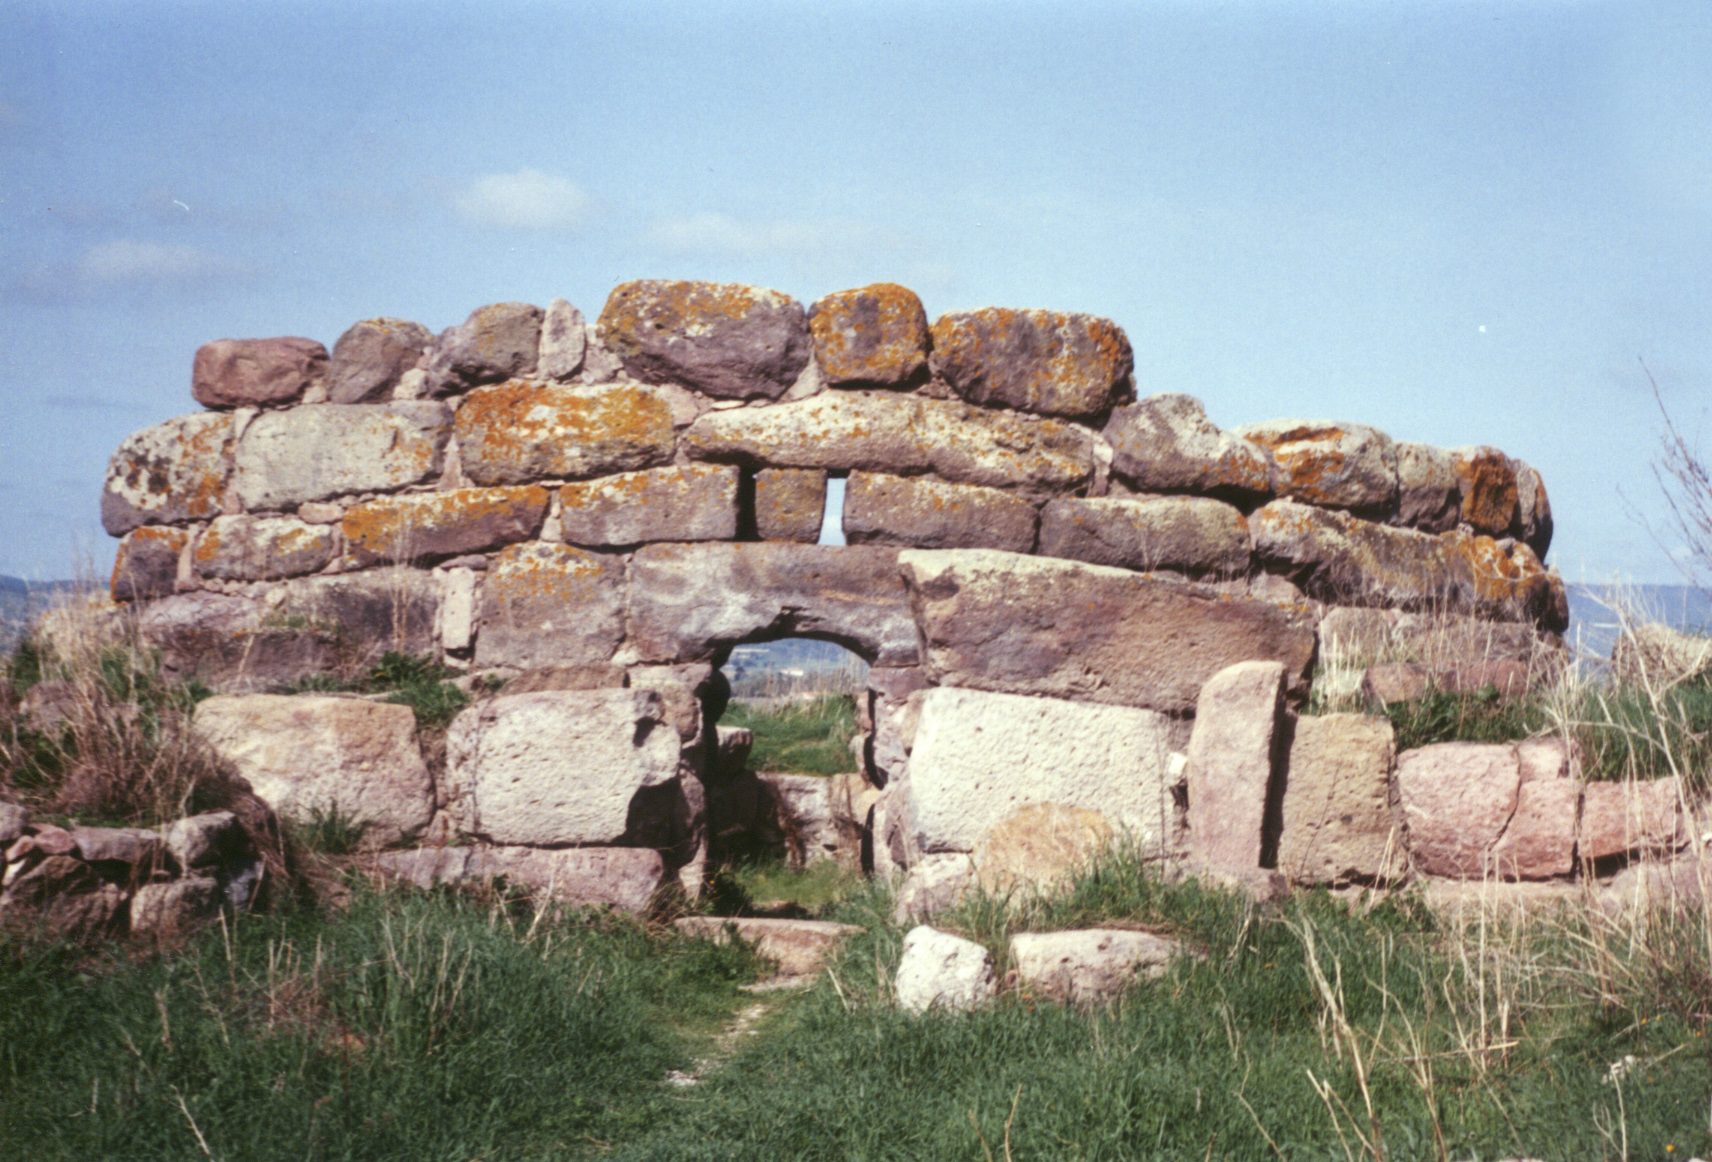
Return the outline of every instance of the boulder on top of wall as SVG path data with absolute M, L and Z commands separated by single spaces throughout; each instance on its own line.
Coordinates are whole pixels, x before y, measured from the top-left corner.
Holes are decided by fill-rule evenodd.
M 916 629 L 898 570 L 898 551 L 884 546 L 829 546 L 776 542 L 745 543 L 716 542 L 695 544 L 653 544 L 640 547 L 630 561 L 629 637 L 643 660 L 658 662 L 706 661 L 737 641 L 808 635 L 835 641 L 878 665 L 912 665 L 917 657 Z
M 403 401 L 384 404 L 326 405 L 263 413 L 245 428 L 235 451 L 233 483 L 240 500 L 248 510 L 275 510 L 349 493 L 389 491 L 429 480 L 440 475 L 452 417 L 447 405 L 426 401 Z
M 632 805 L 641 790 L 675 783 L 679 774 L 679 733 L 666 723 L 659 695 L 650 690 L 592 689 L 502 695 L 462 711 L 449 727 L 447 738 L 447 810 L 458 831 L 496 843 L 548 846 L 625 845 L 631 830 L 654 821 L 633 818 Z
M 1449 454 L 1459 479 L 1462 500 L 1461 519 L 1477 533 L 1498 537 L 1507 536 L 1518 512 L 1518 482 L 1514 465 L 1500 450 L 1487 446 L 1466 446 L 1449 450 Z
M 1306 611 L 1248 599 L 1233 599 L 1191 583 L 1149 577 L 1114 568 L 986 550 L 906 550 L 897 557 L 926 652 L 923 663 L 935 683 L 1149 708 L 1177 714 L 1191 712 L 1205 680 L 1240 660 L 1273 659 L 1283 662 L 1291 695 L 1303 698 L 1315 644 L 1313 625 Z
M 322 381 L 327 371 L 328 353 L 323 344 L 303 337 L 283 337 L 266 339 L 218 340 L 202 345 L 196 353 L 193 368 L 192 398 L 210 409 L 287 405 L 299 400 L 310 386 Z
M 433 340 L 433 334 L 423 325 L 407 320 L 383 317 L 360 321 L 345 331 L 335 343 L 326 377 L 327 401 L 339 405 L 388 401 L 404 372 L 415 369 Z
M 282 819 L 304 824 L 332 812 L 362 828 L 364 845 L 389 846 L 417 835 L 427 826 L 434 808 L 434 789 L 415 737 L 415 715 L 408 706 L 352 698 L 312 695 L 260 695 L 216 696 L 203 700 L 194 713 L 193 728 L 219 758 L 231 764 Z
M 835 292 L 818 300 L 809 308 L 808 319 L 815 357 L 828 387 L 909 388 L 927 378 L 930 334 L 924 307 L 914 292 L 892 283 L 880 283 L 856 289 Z
M 145 524 L 171 524 L 203 519 L 220 514 L 228 476 L 234 417 L 223 413 L 200 413 L 167 420 L 132 434 L 122 442 L 109 463 L 100 504 L 103 527 L 110 535 L 120 536 Z
M 1309 504 L 1381 516 L 1394 512 L 1398 494 L 1398 470 L 1395 445 L 1389 436 L 1367 425 L 1334 422 L 1281 419 L 1238 427 L 1235 433 L 1271 449 L 1283 474 L 1277 495 Z
M 540 338 L 537 374 L 542 378 L 560 381 L 569 381 L 582 369 L 587 348 L 587 326 L 582 312 L 563 298 L 554 298 L 549 304 L 544 316 Z
M 1383 882 L 1401 877 L 1407 868 L 1392 789 L 1391 775 L 1395 756 L 1395 732 L 1387 719 L 1353 714 L 1333 714 L 1298 718 L 1290 744 L 1277 866 L 1295 883 Z
M 599 331 L 603 344 L 619 357 L 630 376 L 647 383 L 678 383 L 715 397 L 776 399 L 788 390 L 809 363 L 811 346 L 806 316 L 801 304 L 781 292 L 738 284 L 685 281 L 641 280 L 620 284 L 611 293 L 600 316 Z
M 1538 471 L 1524 462 L 1512 459 L 1511 464 L 1516 476 L 1518 499 L 1516 518 L 1511 528 L 1511 534 L 1529 546 L 1542 561 L 1549 550 L 1554 530 L 1551 507 L 1543 479 Z
M 1143 571 L 1162 570 L 1194 576 L 1235 577 L 1248 573 L 1252 557 L 1252 544 L 1245 518 L 1236 507 L 1211 497 L 1163 497 L 1148 499 L 1112 498 L 1060 498 L 1048 501 L 1041 514 L 1039 554 Z
M 847 481 L 842 523 L 848 544 L 870 543 L 933 548 L 984 547 L 1026 553 L 1034 548 L 1038 516 L 1035 507 L 1027 500 L 990 487 L 949 483 L 928 479 L 854 471 Z
M 472 312 L 464 323 L 447 328 L 434 341 L 426 359 L 427 392 L 434 397 L 456 394 L 484 384 L 494 383 L 535 372 L 538 360 L 543 314 L 541 308 L 525 303 L 513 302 L 486 305 Z
M 124 536 L 117 551 L 110 586 L 112 600 L 125 602 L 166 596 L 174 592 L 180 557 L 190 538 L 189 530 L 181 528 L 145 526 L 133 530 Z
M 562 538 L 571 544 L 610 546 L 639 544 L 643 542 L 729 540 L 737 535 L 739 471 L 735 466 L 689 464 L 630 472 L 567 484 L 559 489 Z
M 924 693 L 911 757 L 905 823 L 914 847 L 925 854 L 975 850 L 992 829 L 1016 811 L 1029 805 L 1056 804 L 1102 815 L 1111 831 L 1125 834 L 1147 851 L 1158 851 L 1174 838 L 1174 812 L 1168 767 L 1171 725 L 1165 715 L 1154 711 L 941 686 Z
M 1079 418 L 1103 415 L 1131 389 L 1134 354 L 1123 330 L 1110 320 L 1083 314 L 992 307 L 943 315 L 932 325 L 932 367 L 960 397 L 975 404 L 1004 406 L 1045 414 Z
M 1403 442 L 1396 445 L 1397 467 L 1399 488 L 1397 510 L 1391 522 L 1401 526 L 1431 533 L 1441 533 L 1455 528 L 1461 513 L 1461 481 L 1451 454 L 1440 448 L 1427 444 Z
M 1465 566 L 1473 595 L 1466 608 L 1483 617 L 1530 620 L 1547 632 L 1561 632 L 1568 627 L 1569 613 L 1567 592 L 1558 570 L 1546 568 L 1528 545 L 1506 539 L 1501 541 L 1483 535 L 1470 536 L 1460 531 L 1445 535 Z
M 707 412 L 684 433 L 684 448 L 695 459 L 735 461 L 765 467 L 815 468 L 911 475 L 930 471 L 951 482 L 1011 488 L 1027 493 L 1063 493 L 1084 485 L 1093 470 L 1092 434 L 1076 425 L 915 396 L 883 392 L 837 391 L 768 407 Z
M 289 516 L 230 515 L 215 518 L 197 537 L 190 560 L 197 576 L 227 580 L 261 580 L 288 577 L 318 572 L 332 560 L 337 551 L 337 534 L 331 526 L 307 523 Z
M 624 559 L 596 554 L 562 544 L 527 542 L 504 549 L 490 565 L 482 588 L 475 656 L 477 666 L 513 666 L 525 669 L 547 666 L 591 664 L 609 661 L 624 636 Z
M 762 469 L 754 474 L 754 494 L 755 534 L 760 540 L 817 543 L 822 528 L 827 494 L 827 471 L 817 469 Z
M 381 561 L 408 561 L 440 558 L 483 551 L 532 538 L 540 531 L 549 503 L 549 491 L 536 485 L 515 487 L 471 488 L 383 497 L 348 508 L 339 523 L 350 559 L 361 567 Z
M 1153 395 L 1114 410 L 1102 433 L 1113 449 L 1112 472 L 1135 488 L 1145 491 L 1184 492 L 1216 496 L 1244 504 L 1273 497 L 1281 482 L 1280 469 L 1269 448 L 1216 427 L 1207 417 L 1201 401 L 1183 393 Z
M 675 439 L 670 405 L 660 391 L 629 383 L 577 387 L 516 380 L 473 390 L 458 409 L 454 425 L 463 471 L 476 485 L 520 484 L 543 478 L 578 479 L 666 464 L 672 457 Z

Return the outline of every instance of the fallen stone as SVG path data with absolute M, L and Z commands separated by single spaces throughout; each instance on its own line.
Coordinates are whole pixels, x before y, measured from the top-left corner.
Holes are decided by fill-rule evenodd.
M 971 855 L 965 853 L 922 854 L 910 865 L 904 878 L 898 886 L 892 919 L 894 924 L 901 927 L 912 922 L 926 921 L 955 908 L 975 882 L 975 873 Z
M 1385 434 L 1367 425 L 1283 419 L 1237 427 L 1236 434 L 1271 449 L 1283 474 L 1277 495 L 1311 505 L 1349 510 L 1367 516 L 1386 516 L 1395 511 L 1398 495 L 1398 468 L 1394 442 Z
M 623 283 L 612 291 L 598 321 L 602 343 L 620 359 L 630 376 L 647 383 L 676 382 L 716 398 L 776 399 L 792 386 L 809 362 L 811 345 L 803 306 L 780 292 L 737 284 L 652 280 Z
M 596 554 L 565 545 L 530 542 L 505 548 L 493 561 L 482 587 L 475 659 L 479 667 L 510 666 L 526 669 L 557 665 L 597 664 L 610 660 L 624 636 L 624 559 Z
M 1135 362 L 1126 334 L 1111 320 L 1080 314 L 1037 310 L 985 309 L 942 315 L 932 327 L 932 367 L 962 399 L 981 405 L 1000 405 L 1038 413 L 1077 418 L 1104 415 L 1130 387 Z
M 1702 847 L 1699 853 L 1688 851 L 1667 859 L 1643 858 L 1621 869 L 1599 892 L 1600 907 L 1608 914 L 1616 915 L 1626 912 L 1643 912 L 1655 909 L 1669 909 L 1679 915 L 1702 916 L 1707 902 L 1712 894 L 1712 860 L 1707 857 L 1707 849 Z
M 1442 449 L 1426 444 L 1402 442 L 1395 445 L 1398 481 L 1397 511 L 1392 519 L 1395 524 L 1427 533 L 1443 533 L 1455 528 L 1461 514 L 1461 482 L 1452 456 Z
M 983 547 L 1023 553 L 1033 551 L 1038 518 L 1035 507 L 1026 500 L 994 488 L 941 482 L 929 479 L 856 472 L 847 481 L 842 521 L 848 544 L 881 544 L 927 548 L 966 548 Z
M 15 841 L 5 854 L 5 863 L 15 863 L 32 854 L 44 856 L 73 855 L 77 853 L 76 839 L 69 830 L 47 823 L 37 823 L 30 829 L 30 833 Z
M 515 380 L 472 391 L 459 408 L 454 426 L 463 472 L 478 485 L 522 484 L 545 478 L 579 479 L 656 466 L 671 460 L 675 438 L 670 404 L 659 391 L 629 383 L 580 387 Z
M 1201 401 L 1186 394 L 1161 394 L 1113 410 L 1103 432 L 1113 451 L 1112 472 L 1140 491 L 1169 493 L 1186 492 L 1222 498 L 1246 505 L 1273 497 L 1281 480 L 1280 469 L 1268 448 L 1218 428 L 1208 419 Z
M 775 963 L 777 974 L 784 976 L 809 976 L 819 973 L 845 939 L 863 932 L 858 926 L 827 921 L 765 918 L 703 916 L 689 916 L 674 920 L 674 928 L 688 936 L 724 945 L 733 936 L 753 946 L 758 955 Z
M 1092 929 L 1037 933 L 1017 933 L 1010 938 L 1010 955 L 1020 989 L 1072 1004 L 1091 1005 L 1114 1002 L 1138 978 L 1160 978 L 1179 949 L 1177 941 L 1146 932 L 1118 929 Z
M 754 513 L 757 538 L 764 541 L 792 541 L 812 544 L 817 543 L 823 524 L 827 493 L 827 472 L 814 469 L 762 469 L 754 474 Z
M 918 385 L 928 375 L 929 328 L 924 308 L 914 292 L 895 284 L 879 283 L 857 289 L 836 292 L 819 299 L 809 308 L 808 320 L 815 358 L 827 387 L 906 388 Z
M 1041 512 L 1040 554 L 1141 571 L 1170 571 L 1194 577 L 1234 577 L 1246 574 L 1251 566 L 1252 543 L 1243 513 L 1231 505 L 1209 497 L 1170 497 L 1153 499 L 1060 498 L 1049 501 Z
M 1283 700 L 1284 673 L 1282 664 L 1275 661 L 1242 662 L 1216 673 L 1201 687 L 1187 755 L 1188 821 L 1191 854 L 1209 866 L 1248 869 L 1261 866 L 1266 805 L 1273 782 L 1273 758 Z
M 568 543 L 592 546 L 620 546 L 659 541 L 689 542 L 732 539 L 737 535 L 739 474 L 737 467 L 690 464 L 625 473 L 565 485 L 559 490 L 562 534 Z
M 549 304 L 544 315 L 540 337 L 537 373 L 542 378 L 555 381 L 571 381 L 582 368 L 587 347 L 587 328 L 583 313 L 563 298 L 554 298 Z
M 1675 777 L 1633 782 L 1589 782 L 1584 786 L 1577 851 L 1580 860 L 1590 862 L 1632 853 L 1673 851 L 1680 843 L 1682 832 L 1679 810 L 1682 794 L 1679 778 Z
M 926 653 L 922 663 L 937 684 L 1141 707 L 1179 714 L 1190 712 L 1206 679 L 1238 661 L 1269 659 L 1283 662 L 1291 697 L 1304 697 L 1315 638 L 1307 612 L 1255 600 L 1229 598 L 1207 588 L 1096 565 L 983 550 L 906 550 L 897 557 Z
M 233 419 L 229 414 L 204 413 L 171 419 L 132 434 L 122 442 L 109 463 L 101 500 L 101 516 L 104 529 L 112 536 L 120 536 L 144 524 L 171 524 L 210 518 L 221 513 L 228 475 Z
M 1449 454 L 1459 480 L 1462 500 L 1461 517 L 1477 533 L 1498 537 L 1506 536 L 1518 516 L 1518 484 L 1515 470 L 1510 460 L 1498 449 L 1486 446 L 1468 446 L 1450 450 Z
M 187 529 L 145 525 L 126 534 L 117 551 L 110 587 L 111 596 L 118 602 L 140 601 L 172 594 L 175 589 L 180 557 L 191 539 Z
M 359 405 L 324 405 L 264 413 L 247 426 L 237 444 L 232 483 L 246 510 L 276 510 L 349 493 L 391 491 L 438 477 L 451 427 L 450 409 L 439 403 L 414 401 Z
M 968 940 L 922 925 L 906 934 L 893 982 L 894 994 L 901 1009 L 912 1014 L 921 1014 L 933 1009 L 963 1011 L 985 1006 L 996 997 L 997 984 L 991 956 L 983 947 Z
M 339 404 L 387 402 L 404 373 L 416 368 L 435 338 L 427 328 L 415 322 L 393 318 L 375 318 L 353 324 L 335 343 L 325 379 L 328 402 Z
M 666 878 L 665 866 L 659 852 L 650 848 L 612 847 L 548 849 L 520 846 L 424 848 L 382 853 L 374 862 L 382 878 L 403 880 L 425 890 L 440 885 L 477 885 L 503 879 L 508 887 L 526 889 L 542 899 L 573 907 L 610 908 L 637 916 L 650 911 Z
M 173 937 L 186 932 L 218 912 L 225 898 L 218 880 L 204 876 L 186 876 L 172 881 L 142 884 L 134 893 L 130 908 L 130 932 L 135 936 Z
M 283 819 L 303 825 L 333 814 L 361 828 L 364 846 L 385 847 L 412 839 L 426 829 L 434 809 L 434 787 L 415 738 L 415 715 L 408 706 L 348 698 L 313 695 L 212 696 L 197 705 L 192 727 L 220 759 L 230 764 Z
M 266 339 L 219 340 L 204 344 L 196 353 L 193 369 L 192 395 L 196 402 L 210 409 L 287 405 L 300 399 L 309 387 L 323 380 L 327 372 L 328 352 L 320 342 L 298 336 Z
M 1288 778 L 1282 801 L 1282 828 L 1279 840 L 1279 868 L 1295 883 L 1385 882 L 1400 878 L 1406 869 L 1400 822 L 1392 796 L 1391 775 L 1395 752 L 1394 733 L 1389 721 L 1351 713 L 1298 718 L 1289 751 Z
M 390 496 L 351 506 L 339 521 L 349 558 L 360 567 L 384 561 L 401 562 L 438 559 L 485 551 L 531 539 L 539 533 L 550 501 L 547 489 L 537 486 L 466 488 L 437 492 Z
M 433 398 L 460 393 L 475 387 L 533 373 L 537 367 L 543 316 L 541 308 L 525 303 L 512 302 L 486 305 L 472 312 L 464 323 L 445 329 L 433 343 L 426 357 L 426 390 Z
M 1076 876 L 1089 870 L 1112 846 L 1115 836 L 1111 823 L 1099 812 L 1057 803 L 1035 803 L 1020 808 L 998 820 L 978 839 L 972 855 L 978 886 L 990 895 L 1005 896 L 1014 893 L 1020 898 L 1053 896 L 1070 888 Z
M 1513 745 L 1450 741 L 1403 752 L 1397 759 L 1396 781 L 1407 834 L 1408 847 L 1416 867 L 1424 874 L 1452 878 L 1477 879 L 1498 873 L 1494 850 L 1517 811 L 1521 767 Z
M 307 523 L 294 517 L 235 515 L 217 517 L 198 535 L 190 558 L 196 576 L 224 580 L 268 580 L 320 572 L 335 556 L 339 545 L 335 531 L 331 526 Z
M 492 843 L 539 845 L 626 845 L 629 833 L 655 823 L 653 819 L 632 817 L 633 802 L 643 790 L 676 783 L 680 750 L 678 734 L 666 722 L 661 699 L 651 690 L 544 691 L 498 697 L 459 713 L 447 733 L 447 810 L 457 830 Z
M 878 546 L 829 546 L 767 542 L 749 543 L 658 544 L 642 546 L 630 561 L 629 639 L 646 662 L 708 661 L 725 647 L 746 640 L 806 635 L 834 641 L 878 665 L 907 665 L 916 662 L 916 630 L 898 573 L 896 550 Z
M 101 935 L 111 928 L 125 897 L 119 886 L 103 882 L 90 865 L 69 855 L 50 855 L 14 878 L 0 895 L 0 920 L 28 925 L 35 932 L 66 939 L 85 939 Z

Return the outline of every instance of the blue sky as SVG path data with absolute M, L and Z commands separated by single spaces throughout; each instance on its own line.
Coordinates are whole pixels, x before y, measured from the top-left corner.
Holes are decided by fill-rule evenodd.
M 113 548 L 97 523 L 99 484 L 110 452 L 128 432 L 188 410 L 193 351 L 211 338 L 300 334 L 331 344 L 356 319 L 392 314 L 441 330 L 486 302 L 566 297 L 594 317 L 614 284 L 637 277 L 729 279 L 779 288 L 803 300 L 882 279 L 914 287 L 930 313 L 991 304 L 1085 311 L 1114 318 L 1131 336 L 1141 392 L 1190 391 L 1223 426 L 1283 416 L 1367 421 L 1404 440 L 1495 444 L 1543 471 L 1559 529 L 1551 558 L 1570 580 L 1680 580 L 1651 465 L 1661 428 L 1641 359 L 1681 425 L 1701 430 L 1712 368 L 1712 4 L 1269 2 L 1041 5 L 956 3 L 442 4 L 9 2 L 0 12 L 0 385 L 0 571 L 40 579 L 108 568 Z

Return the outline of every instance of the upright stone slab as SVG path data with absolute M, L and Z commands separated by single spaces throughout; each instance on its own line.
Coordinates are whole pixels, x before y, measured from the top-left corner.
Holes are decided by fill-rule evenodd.
M 202 413 L 174 418 L 132 434 L 123 441 L 110 461 L 101 498 L 102 525 L 109 534 L 118 537 L 145 524 L 175 524 L 219 515 L 228 478 L 233 416 L 223 413 Z
M 622 558 L 594 554 L 568 545 L 528 542 L 503 550 L 491 564 L 482 588 L 475 660 L 478 666 L 511 666 L 526 669 L 555 665 L 591 664 L 609 661 L 624 636 L 624 564 Z
M 1190 395 L 1174 393 L 1151 396 L 1113 411 L 1103 432 L 1113 451 L 1112 472 L 1140 491 L 1205 494 L 1246 504 L 1275 495 L 1281 472 L 1269 449 L 1216 427 L 1208 418 L 1201 402 Z
M 933 367 L 964 400 L 983 405 L 1001 405 L 1038 413 L 1078 418 L 1104 414 L 1128 388 L 1135 361 L 1125 332 L 1112 321 L 1087 315 L 1039 310 L 985 309 L 945 314 L 933 324 Z
M 623 283 L 611 292 L 598 323 L 603 344 L 620 358 L 630 375 L 646 383 L 676 382 L 715 397 L 777 399 L 793 384 L 809 362 L 811 347 L 803 306 L 780 292 L 738 284 L 653 280 Z
M 633 384 L 609 384 L 584 388 L 517 380 L 473 390 L 458 410 L 454 428 L 464 473 L 477 485 L 517 485 L 547 478 L 578 479 L 651 467 L 671 460 L 675 438 L 670 404 L 660 392 Z
M 1141 571 L 1163 570 L 1199 577 L 1231 578 L 1248 574 L 1252 559 L 1252 542 L 1244 516 L 1235 506 L 1209 497 L 1174 497 L 1147 499 L 1063 497 L 1048 502 L 1042 511 L 1039 544 L 1040 554 Z
M 342 404 L 383 402 L 389 399 L 404 373 L 417 367 L 433 340 L 433 334 L 421 324 L 396 318 L 375 318 L 354 323 L 335 343 L 325 381 L 328 402 Z
M 1236 662 L 1266 659 L 1282 662 L 1291 694 L 1304 697 L 1315 642 L 1309 613 L 1254 600 L 1234 599 L 1188 583 L 1149 578 L 1125 570 L 986 550 L 905 550 L 898 558 L 926 651 L 923 663 L 936 684 L 1142 707 L 1181 715 L 1191 711 L 1204 681 Z
M 1386 882 L 1402 877 L 1407 867 L 1399 816 L 1394 803 L 1391 774 L 1395 754 L 1394 731 L 1388 720 L 1352 714 L 1334 714 L 1297 719 L 1289 753 L 1288 780 L 1282 802 L 1282 827 L 1278 856 L 1279 869 L 1296 883 Z
M 559 489 L 561 530 L 565 542 L 590 546 L 620 546 L 659 541 L 689 542 L 732 539 L 737 535 L 739 470 L 733 466 L 675 465 L 568 484 Z
M 1538 471 L 1520 460 L 1511 460 L 1511 465 L 1516 477 L 1518 502 L 1516 519 L 1511 528 L 1511 534 L 1526 543 L 1543 562 L 1549 550 L 1553 535 L 1554 525 L 1550 503 L 1543 479 Z
M 409 401 L 370 405 L 317 405 L 261 414 L 245 430 L 236 448 L 233 485 L 247 510 L 277 510 L 350 493 L 391 491 L 436 478 L 441 472 L 445 447 L 451 432 L 451 412 L 443 403 Z
M 381 497 L 346 509 L 340 524 L 350 559 L 360 567 L 383 561 L 422 561 L 484 551 L 534 538 L 541 528 L 550 498 L 547 490 L 538 486 L 451 489 L 447 491 Z
M 1241 662 L 1214 675 L 1200 690 L 1186 768 L 1190 850 L 1196 859 L 1217 868 L 1252 869 L 1261 866 L 1267 796 L 1273 781 L 1273 763 L 1284 685 L 1283 665 L 1275 661 Z
M 991 548 L 1027 554 L 1034 548 L 1038 518 L 1035 507 L 1024 499 L 993 488 L 948 483 L 917 477 L 903 477 L 862 472 L 852 474 L 847 481 L 843 514 L 843 528 L 848 544 L 883 544 L 924 548 Z
M 284 337 L 267 339 L 219 340 L 204 344 L 196 353 L 193 367 L 192 398 L 211 409 L 287 405 L 300 399 L 309 387 L 322 381 L 327 371 L 328 352 L 320 342 L 300 337 Z
M 542 378 L 568 382 L 582 369 L 587 348 L 587 328 L 582 312 L 563 298 L 554 298 L 547 307 L 542 324 L 537 371 Z
M 1500 872 L 1493 852 L 1516 813 L 1520 780 L 1520 762 L 1514 745 L 1448 741 L 1404 752 L 1398 757 L 1396 778 L 1411 857 L 1419 870 L 1428 875 L 1477 880 Z
M 827 386 L 837 388 L 859 387 L 902 388 L 913 386 L 927 377 L 930 336 L 925 310 L 914 292 L 895 284 L 882 283 L 834 293 L 814 302 L 807 315 L 816 359 Z
M 972 852 L 992 827 L 1026 805 L 1053 803 L 1100 813 L 1115 831 L 1131 837 L 1146 850 L 1159 851 L 1173 838 L 1173 809 L 1168 772 L 1170 725 L 1164 715 L 1140 709 L 941 687 L 924 693 L 909 768 L 909 826 L 921 853 Z

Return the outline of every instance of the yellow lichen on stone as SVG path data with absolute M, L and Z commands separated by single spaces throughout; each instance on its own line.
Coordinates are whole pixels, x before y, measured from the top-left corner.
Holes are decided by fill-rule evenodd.
M 383 560 L 403 560 L 476 551 L 532 537 L 541 525 L 549 498 L 547 490 L 539 486 L 454 489 L 446 492 L 387 497 L 351 507 L 342 518 L 341 527 L 350 555 L 362 564 Z

